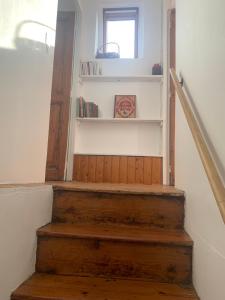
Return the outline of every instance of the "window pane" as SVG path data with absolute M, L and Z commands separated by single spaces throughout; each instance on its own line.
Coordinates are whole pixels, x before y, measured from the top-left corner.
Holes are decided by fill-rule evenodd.
M 123 58 L 134 58 L 135 56 L 135 20 L 123 20 L 121 21 L 107 21 L 107 43 L 110 42 L 114 42 L 120 45 L 120 57 Z M 117 47 L 116 45 L 112 45 L 108 44 L 106 48 L 107 52 L 117 52 Z

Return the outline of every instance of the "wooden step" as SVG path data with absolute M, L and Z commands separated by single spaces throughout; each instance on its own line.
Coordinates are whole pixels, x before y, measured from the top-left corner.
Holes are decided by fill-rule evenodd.
M 172 187 L 160 186 L 131 185 L 111 184 L 96 184 L 74 183 L 55 184 L 54 187 L 53 222 L 58 223 L 92 223 L 96 224 L 103 223 L 112 223 L 132 225 L 141 225 L 148 226 L 152 228 L 183 229 L 184 215 L 184 193 Z
M 101 183 L 91 183 L 77 182 L 73 181 L 71 182 L 51 182 L 48 184 L 52 184 L 54 190 L 58 190 L 79 191 L 87 191 L 94 192 L 92 191 L 98 192 L 126 194 L 159 195 L 180 197 L 178 196 L 185 196 L 183 191 L 171 186 L 161 185 L 154 185 L 132 184 L 123 184 Z
M 107 240 L 136 242 L 151 243 L 169 244 L 179 246 L 192 246 L 193 243 L 189 236 L 183 231 L 173 230 L 169 231 L 159 230 L 151 230 L 146 227 L 131 226 L 121 225 L 108 225 L 78 224 L 75 225 L 66 223 L 66 224 L 57 223 L 55 224 L 52 223 L 39 229 L 37 233 L 39 237 L 55 237 L 66 238 L 95 239 Z
M 164 230 L 153 231 L 148 228 L 120 225 L 95 225 L 51 224 L 38 230 L 37 272 L 50 273 L 62 275 L 103 276 L 122 278 L 139 278 L 163 282 L 168 282 L 191 283 L 192 241 L 183 231 L 162 231 Z
M 84 277 L 60 276 L 41 274 L 35 274 L 12 294 L 11 300 L 92 300 L 160 300 L 197 300 L 199 299 L 192 287 L 184 287 L 174 284 L 153 283 L 142 281 L 111 279 Z

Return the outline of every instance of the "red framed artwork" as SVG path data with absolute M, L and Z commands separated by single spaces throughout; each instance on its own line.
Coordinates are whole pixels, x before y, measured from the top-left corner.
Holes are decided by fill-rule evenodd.
M 115 102 L 114 117 L 117 118 L 136 118 L 136 95 L 116 95 L 115 98 Z

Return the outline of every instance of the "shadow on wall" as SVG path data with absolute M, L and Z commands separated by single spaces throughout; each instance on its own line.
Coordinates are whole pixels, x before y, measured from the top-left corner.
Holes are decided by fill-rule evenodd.
M 49 113 L 51 92 L 50 89 L 52 78 L 52 66 L 54 53 L 55 37 L 55 30 L 43 24 L 30 20 L 26 20 L 18 25 L 10 40 L 1 36 L 0 61 L 1 70 L 0 75 L 1 105 L 0 118 L 1 154 L 0 183 L 15 182 L 42 181 L 43 173 L 46 157 L 47 129 L 49 125 Z
M 14 45 L 17 50 L 27 48 L 38 51 L 46 50 L 48 54 L 48 52 L 55 46 L 55 36 L 56 30 L 42 23 L 30 20 L 25 20 L 18 25 L 15 32 L 14 39 Z
M 3 45 L 0 49 L 0 63 L 1 67 L 0 78 L 0 82 L 3 88 L 2 93 L 3 91 L 2 97 L 5 98 L 4 93 L 7 95 L 11 95 L 12 88 L 19 91 L 18 96 L 24 94 L 31 92 L 31 85 L 36 85 L 37 87 L 36 92 L 41 94 L 44 88 L 42 85 L 44 80 L 49 81 L 49 68 L 52 64 L 55 46 L 55 40 L 56 30 L 44 24 L 30 20 L 26 20 L 18 24 L 10 44 Z M 29 80 L 29 76 L 33 76 L 33 80 Z M 9 101 L 16 101 L 10 97 Z M 4 99 L 2 99 L 3 103 Z
M 192 95 L 183 75 L 182 76 L 182 77 L 184 80 L 183 86 L 186 93 L 190 101 L 191 106 L 195 116 L 197 120 L 204 137 L 207 144 L 218 169 L 224 183 L 225 183 L 225 169 L 221 160 L 210 137 L 207 132 L 206 128 L 204 125 L 200 115 L 195 104 L 195 102 L 192 96 Z

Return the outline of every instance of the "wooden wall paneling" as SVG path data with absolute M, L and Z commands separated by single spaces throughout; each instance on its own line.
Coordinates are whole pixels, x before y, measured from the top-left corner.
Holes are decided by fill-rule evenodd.
M 88 167 L 89 165 L 88 178 L 88 182 L 96 182 L 96 168 L 97 160 L 97 156 L 89 156 Z
M 120 164 L 120 157 L 118 156 L 113 156 L 112 159 L 112 183 L 119 183 L 119 176 L 120 172 L 119 174 Z
M 88 156 L 81 156 L 80 161 L 80 171 L 81 181 L 84 182 L 88 182 L 88 175 L 89 171 L 88 162 Z
M 130 184 L 132 184 L 136 183 L 136 177 L 135 179 L 136 175 L 135 177 L 136 171 L 135 173 L 136 167 L 136 158 L 134 157 L 128 157 L 128 177 L 127 175 L 128 181 L 126 181 Z
M 135 176 L 136 180 L 136 183 L 141 184 L 145 183 L 144 182 L 144 175 L 143 177 L 144 169 L 144 158 L 142 157 L 136 157 L 136 176 L 135 174 L 136 178 Z
M 74 155 L 74 165 L 73 180 L 84 182 L 111 183 L 138 184 L 144 184 L 148 185 L 155 184 L 162 184 L 162 157 L 142 157 L 120 156 L 113 156 L 79 155 Z
M 111 183 L 112 181 L 112 157 L 110 156 L 105 156 L 104 159 L 104 176 L 103 181 L 106 183 Z
M 152 184 L 162 184 L 162 167 L 161 158 L 155 157 L 153 158 L 152 159 Z
M 73 172 L 73 179 L 77 181 L 81 181 L 80 172 L 80 162 L 81 156 L 79 155 L 75 155 L 74 157 Z
M 104 174 L 104 156 L 97 156 L 96 163 L 96 181 L 97 183 L 101 183 L 103 182 Z
M 143 172 L 144 176 L 143 183 L 147 185 L 151 185 L 152 183 L 152 158 L 150 157 L 144 157 L 144 170 Z
M 128 167 L 128 158 L 125 156 L 121 156 L 120 159 L 120 167 L 119 165 L 120 173 L 119 182 L 122 183 L 127 183 L 128 179 L 127 173 Z

